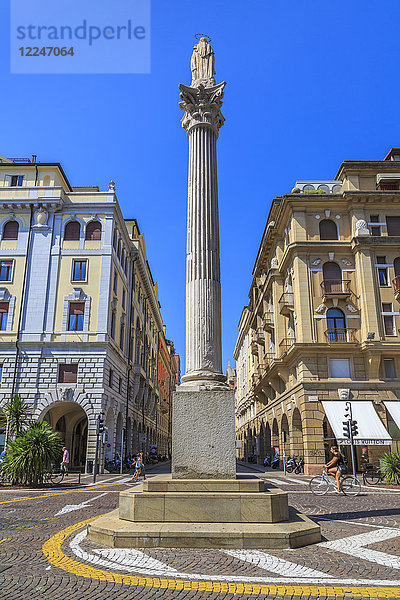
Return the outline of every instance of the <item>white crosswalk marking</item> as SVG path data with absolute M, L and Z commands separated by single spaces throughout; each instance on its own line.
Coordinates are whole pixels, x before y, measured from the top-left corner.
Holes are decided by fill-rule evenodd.
M 271 478 L 267 478 L 265 479 L 266 483 L 270 482 L 274 484 L 275 485 L 291 485 L 287 481 L 278 479 Z
M 390 539 L 396 537 L 400 537 L 400 529 L 392 529 L 387 528 L 383 529 L 376 529 L 372 531 L 332 541 L 319 543 L 323 547 L 376 563 L 383 566 L 387 566 L 396 569 L 400 569 L 400 557 L 388 554 L 380 551 L 364 548 L 364 546 Z
M 288 577 L 311 577 L 318 578 L 322 577 L 329 578 L 332 576 L 325 573 L 288 561 L 261 551 L 251 550 L 224 550 L 224 553 L 238 559 L 252 564 L 262 569 Z
M 305 481 L 300 479 L 297 479 L 287 478 L 287 482 L 288 481 L 304 485 L 309 485 L 309 481 Z

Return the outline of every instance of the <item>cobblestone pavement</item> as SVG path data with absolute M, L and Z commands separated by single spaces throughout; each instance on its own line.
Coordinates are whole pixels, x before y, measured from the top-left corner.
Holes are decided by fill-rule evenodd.
M 90 485 L 90 478 L 84 478 L 78 490 L 69 480 L 68 485 L 42 490 L 8 490 L 0 488 L 0 587 L 2 600 L 47 599 L 90 600 L 137 599 L 197 599 L 277 598 L 281 599 L 385 597 L 400 598 L 400 491 L 364 487 L 361 496 L 352 498 L 330 494 L 317 498 L 309 492 L 306 476 L 290 476 L 285 479 L 280 472 L 258 473 L 269 485 L 288 491 L 290 504 L 314 519 L 322 526 L 323 543 L 295 550 L 267 551 L 181 550 L 150 549 L 143 552 L 132 550 L 111 550 L 86 540 L 86 521 L 117 508 L 119 492 L 132 486 L 125 474 L 101 477 L 95 485 Z M 164 467 L 156 467 L 153 472 L 162 471 Z

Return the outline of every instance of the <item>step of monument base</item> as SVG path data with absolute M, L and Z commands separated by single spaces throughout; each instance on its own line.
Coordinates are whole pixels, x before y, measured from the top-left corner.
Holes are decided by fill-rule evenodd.
M 137 522 L 161 522 L 222 523 L 274 523 L 288 520 L 288 494 L 280 490 L 275 490 L 270 492 L 247 493 L 243 492 L 194 492 L 190 491 L 182 492 L 141 492 L 125 491 L 120 493 L 119 504 L 119 517 L 125 520 Z
M 290 509 L 289 521 L 278 523 L 207 523 L 133 522 L 120 519 L 118 509 L 95 520 L 88 525 L 88 537 L 92 542 L 99 543 L 112 548 L 204 548 L 227 549 L 278 549 L 297 548 L 321 541 L 320 527 L 304 515 Z

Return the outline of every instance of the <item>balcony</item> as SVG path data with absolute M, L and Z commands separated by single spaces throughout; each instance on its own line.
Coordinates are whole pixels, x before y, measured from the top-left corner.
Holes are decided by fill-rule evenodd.
M 262 320 L 262 324 L 264 331 L 266 331 L 270 332 L 273 330 L 274 326 L 274 313 L 271 311 L 267 311 L 269 312 L 264 313 Z
M 256 341 L 252 341 L 251 344 L 251 354 L 258 356 L 258 345 Z
M 399 300 L 400 298 L 400 276 L 396 276 L 392 281 L 392 284 L 394 289 L 394 293 L 396 300 Z
M 265 341 L 265 334 L 263 328 L 257 328 L 255 338 L 255 340 L 258 344 L 263 345 Z
M 354 334 L 355 329 L 343 328 L 330 328 L 325 331 L 325 336 L 328 343 L 353 343 L 358 342 Z
M 330 279 L 322 281 L 321 285 L 323 298 L 331 298 L 335 297 L 346 298 L 352 295 L 352 292 L 350 288 L 350 280 Z
M 288 292 L 290 293 L 285 293 L 280 297 L 279 302 L 279 306 L 280 314 L 287 316 L 291 316 L 290 315 L 294 310 L 294 297 L 292 292 Z
M 296 342 L 295 338 L 284 338 L 279 344 L 279 353 L 280 357 L 283 357 L 295 343 Z
M 276 358 L 276 354 L 275 352 L 271 352 L 269 353 L 265 353 L 263 357 L 264 363 L 266 367 L 266 368 L 270 367 L 272 363 Z

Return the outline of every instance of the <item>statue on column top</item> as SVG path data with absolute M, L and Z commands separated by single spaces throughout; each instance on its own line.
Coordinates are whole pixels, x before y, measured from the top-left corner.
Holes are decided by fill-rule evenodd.
M 201 37 L 198 43 L 194 47 L 194 48 L 191 60 L 192 82 L 192 86 L 200 84 L 206 85 L 215 85 L 215 81 L 214 77 L 215 73 L 215 59 L 213 50 L 206 37 Z

